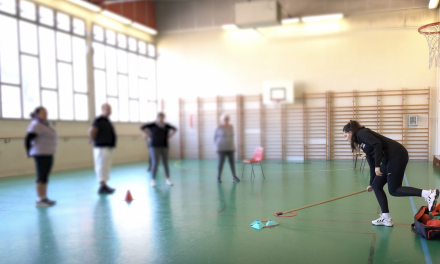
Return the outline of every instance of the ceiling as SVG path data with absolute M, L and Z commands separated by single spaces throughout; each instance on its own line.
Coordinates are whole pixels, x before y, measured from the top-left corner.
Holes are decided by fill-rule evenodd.
M 224 24 L 234 23 L 234 4 L 237 2 L 246 2 L 242 0 L 154 0 L 156 11 L 156 23 L 159 31 L 170 31 L 194 29 L 220 26 Z M 343 13 L 347 15 L 360 13 L 377 12 L 406 9 L 427 8 L 430 0 L 278 0 L 282 7 L 283 11 L 283 17 L 296 17 L 310 15 L 337 13 Z

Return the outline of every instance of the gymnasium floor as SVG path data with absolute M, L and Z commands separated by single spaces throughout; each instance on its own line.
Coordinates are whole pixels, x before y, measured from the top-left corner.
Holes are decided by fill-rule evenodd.
M 315 161 L 311 164 L 282 164 L 278 161 L 264 164 L 265 181 L 258 172 L 255 181 L 250 181 L 249 167 L 245 172 L 245 179 L 240 183 L 233 183 L 226 164 L 222 184 L 217 184 L 215 180 L 216 160 L 173 160 L 171 168 L 172 178 L 175 183 L 172 187 L 166 186 L 161 168 L 157 188 L 150 187 L 145 164 L 132 164 L 114 167 L 110 184 L 118 190 L 112 196 L 100 196 L 96 194 L 97 184 L 92 170 L 79 170 L 53 174 L 49 188 L 49 196 L 59 203 L 53 208 L 34 208 L 34 176 L 0 178 L 0 263 L 279 263 L 437 263 L 440 258 L 440 241 L 427 241 L 422 243 L 419 237 L 409 229 L 413 219 L 413 210 L 410 198 L 390 198 L 390 209 L 396 225 L 392 228 L 372 226 L 370 221 L 378 217 L 379 209 L 373 193 L 363 193 L 336 201 L 299 211 L 297 216 L 292 218 L 273 218 L 273 212 L 288 210 L 358 191 L 364 189 L 368 183 L 368 173 L 352 169 L 353 163 L 349 161 Z M 425 188 L 433 186 L 440 187 L 440 171 L 427 162 L 410 162 L 406 172 L 409 184 Z M 259 230 L 249 227 L 255 219 L 266 220 L 272 219 L 281 223 L 277 227 Z M 129 205 L 124 200 L 125 192 L 129 189 L 135 200 Z M 414 198 L 415 209 L 426 203 L 422 198 Z M 237 170 L 241 172 L 241 167 L 237 163 Z

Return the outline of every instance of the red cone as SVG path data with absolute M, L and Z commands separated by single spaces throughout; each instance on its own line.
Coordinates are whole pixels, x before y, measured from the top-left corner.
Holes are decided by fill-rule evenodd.
M 125 199 L 125 201 L 130 202 L 134 200 L 129 190 L 128 189 Z

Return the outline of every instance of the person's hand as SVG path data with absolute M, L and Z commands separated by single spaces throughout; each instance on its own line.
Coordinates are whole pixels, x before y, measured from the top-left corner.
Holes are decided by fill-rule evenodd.
M 378 176 L 382 176 L 382 172 L 380 171 L 380 167 L 375 167 L 375 174 Z
M 371 185 L 369 185 L 366 189 L 367 192 L 369 192 L 373 191 L 373 189 Z
M 90 138 L 88 143 L 91 145 L 93 144 L 93 140 L 91 139 Z

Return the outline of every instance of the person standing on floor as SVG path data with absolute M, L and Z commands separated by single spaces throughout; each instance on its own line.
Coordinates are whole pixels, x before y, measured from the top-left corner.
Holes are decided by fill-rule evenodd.
M 393 226 L 392 218 L 389 213 L 388 202 L 386 194 L 383 188 L 388 182 L 388 191 L 392 196 L 399 197 L 406 197 L 411 196 L 422 197 L 427 201 L 429 212 L 435 208 L 439 194 L 439 189 L 424 190 L 407 186 L 402 186 L 405 170 L 409 160 L 408 152 L 403 145 L 391 139 L 362 126 L 356 121 L 352 120 L 342 128 L 345 139 L 350 142 L 353 153 L 362 147 L 370 167 L 370 183 L 366 190 L 369 192 L 374 191 L 378 202 L 383 212 L 377 220 L 372 221 L 372 225 L 387 226 Z
M 221 184 L 221 176 L 224 163 L 227 157 L 229 164 L 233 177 L 233 181 L 240 182 L 240 181 L 236 176 L 234 157 L 235 148 L 234 141 L 234 131 L 233 126 L 229 124 L 230 119 L 229 115 L 223 114 L 220 118 L 221 124 L 216 128 L 214 136 L 215 147 L 218 154 L 219 160 L 218 167 L 217 182 Z
M 36 202 L 36 207 L 46 207 L 55 205 L 57 202 L 50 200 L 47 196 L 47 188 L 49 177 L 52 167 L 54 158 L 53 157 L 56 152 L 57 142 L 58 136 L 56 131 L 50 127 L 47 118 L 48 114 L 46 109 L 43 107 L 37 107 L 31 114 L 32 120 L 27 130 L 27 134 L 25 138 L 25 146 L 28 157 L 33 157 L 35 162 L 37 175 L 36 188 L 38 199 Z
M 166 183 L 171 186 L 174 185 L 170 179 L 168 161 L 168 139 L 172 137 L 177 131 L 175 127 L 165 122 L 165 114 L 161 112 L 157 114 L 157 118 L 155 122 L 146 124 L 141 127 L 142 132 L 144 137 L 147 141 L 149 152 L 150 157 L 152 178 L 151 184 L 152 188 L 156 186 L 156 176 L 159 163 L 159 159 L 161 158 L 164 166 L 166 177 Z
M 110 177 L 110 173 L 112 162 L 113 150 L 116 145 L 117 137 L 113 126 L 109 118 L 112 112 L 111 106 L 107 103 L 103 104 L 101 109 L 102 111 L 101 115 L 96 118 L 93 123 L 89 130 L 89 136 L 94 145 L 94 150 L 93 148 L 95 170 L 100 186 L 98 193 L 101 194 L 111 194 L 115 192 L 115 189 L 108 187 L 107 182 Z

